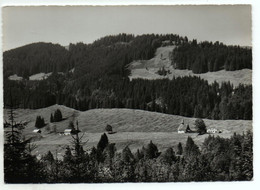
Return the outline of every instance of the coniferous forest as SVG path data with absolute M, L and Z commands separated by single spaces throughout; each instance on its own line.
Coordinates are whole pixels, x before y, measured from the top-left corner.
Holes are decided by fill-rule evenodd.
M 136 60 L 148 60 L 154 57 L 156 50 L 167 43 L 175 47 L 169 56 L 172 65 L 175 69 L 190 70 L 194 73 L 203 73 L 223 70 L 232 71 L 244 69 L 252 69 L 252 48 L 225 45 L 219 42 L 200 42 L 172 34 L 163 35 L 149 34 L 136 36 L 129 34 L 121 34 L 113 36 L 107 36 L 99 39 L 90 44 L 78 43 L 64 47 L 57 44 L 39 42 L 3 52 L 4 88 L 4 104 L 8 117 L 4 124 L 5 132 L 4 155 L 4 177 L 6 183 L 86 183 L 117 182 L 177 182 L 200 181 L 247 181 L 253 179 L 253 135 L 251 130 L 241 134 L 231 133 L 228 138 L 223 138 L 216 135 L 208 135 L 200 145 L 196 144 L 190 135 L 184 144 L 180 142 L 177 147 L 171 146 L 162 151 L 151 141 L 141 148 L 133 150 L 128 146 L 124 147 L 122 151 L 117 151 L 117 144 L 111 143 L 106 133 L 102 134 L 98 143 L 90 149 L 86 149 L 88 142 L 82 141 L 84 134 L 72 121 L 69 127 L 72 131 L 70 144 L 60 160 L 56 153 L 49 151 L 39 159 L 32 153 L 36 147 L 33 143 L 33 138 L 25 138 L 22 134 L 28 123 L 21 121 L 16 121 L 15 113 L 17 108 L 28 109 L 44 108 L 57 104 L 62 105 L 82 111 L 99 108 L 122 108 L 137 109 L 174 115 L 189 117 L 219 120 L 252 120 L 252 85 L 243 85 L 233 86 L 230 82 L 212 83 L 195 76 L 176 77 L 172 79 L 158 79 L 154 80 L 140 79 L 129 80 L 130 71 L 130 63 Z M 58 108 L 54 113 L 49 113 L 50 121 L 53 125 L 66 119 Z M 48 121 L 38 114 L 34 123 L 36 128 L 43 129 Z M 51 73 L 49 77 L 42 80 L 29 80 L 31 76 L 39 73 Z M 206 135 L 206 127 L 199 131 L 189 131 L 200 135 Z M 9 80 L 12 75 L 20 76 L 23 80 Z
M 128 66 L 134 60 L 145 60 L 153 57 L 156 49 L 163 45 L 163 41 L 168 41 L 177 46 L 171 55 L 173 64 L 177 69 L 189 69 L 196 73 L 202 73 L 224 69 L 232 71 L 247 68 L 252 69 L 252 57 L 251 49 L 234 46 L 227 46 L 217 42 L 205 42 L 197 43 L 196 40 L 189 41 L 187 37 L 181 37 L 177 35 L 146 35 L 136 36 L 124 34 L 113 36 L 107 36 L 89 44 L 78 43 L 69 45 L 68 50 L 64 47 L 58 45 L 42 43 L 31 44 L 26 46 L 4 52 L 4 104 L 10 102 L 8 94 L 10 88 L 16 96 L 21 108 L 29 108 L 33 109 L 45 107 L 56 104 L 60 104 L 80 110 L 85 110 L 97 108 L 125 108 L 140 109 L 184 116 L 217 119 L 252 119 L 252 86 L 244 85 L 234 87 L 229 83 L 219 84 L 215 83 L 211 84 L 197 77 L 187 77 L 158 80 L 152 80 L 137 79 L 130 81 L 128 77 L 130 73 Z M 33 81 L 27 80 L 29 76 L 41 72 L 53 72 L 49 78 L 41 81 Z M 7 77 L 13 74 L 24 77 L 23 81 L 10 81 Z

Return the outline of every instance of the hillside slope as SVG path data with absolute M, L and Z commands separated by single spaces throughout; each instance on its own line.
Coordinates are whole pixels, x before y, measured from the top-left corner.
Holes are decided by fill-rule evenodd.
M 167 46 L 158 48 L 153 58 L 149 60 L 141 60 L 135 61 L 129 64 L 129 69 L 132 71 L 129 77 L 131 80 L 137 78 L 149 79 L 150 80 L 167 78 L 171 79 L 174 77 L 193 76 L 197 76 L 207 81 L 211 84 L 215 81 L 221 84 L 223 82 L 230 82 L 233 86 L 237 86 L 240 84 L 252 85 L 252 70 L 248 69 L 245 69 L 233 71 L 228 71 L 222 70 L 214 72 L 209 72 L 201 74 L 195 74 L 190 70 L 184 70 L 176 69 L 171 65 L 170 54 L 175 47 L 176 46 Z M 162 76 L 156 73 L 162 67 L 170 71 L 166 76 Z
M 193 137 L 196 143 L 200 145 L 208 135 L 197 136 L 197 133 L 187 134 L 177 134 L 177 128 L 183 119 L 185 123 L 190 125 L 191 129 L 194 129 L 194 124 L 195 118 L 187 118 L 185 117 L 145 111 L 140 110 L 122 109 L 95 109 L 82 112 L 59 105 L 55 105 L 50 107 L 36 110 L 21 110 L 23 109 L 16 110 L 16 121 L 27 121 L 29 122 L 27 126 L 24 130 L 24 135 L 28 137 L 35 137 L 34 142 L 37 145 L 36 154 L 43 154 L 50 150 L 53 152 L 57 149 L 62 155 L 65 147 L 70 144 L 72 138 L 69 136 L 62 136 L 57 133 L 50 133 L 46 130 L 47 126 L 51 127 L 56 126 L 58 132 L 63 132 L 68 126 L 70 121 L 74 121 L 78 120 L 80 130 L 84 133 L 83 141 L 88 141 L 85 147 L 86 150 L 97 145 L 101 135 L 105 132 L 105 125 L 110 124 L 117 133 L 108 136 L 110 142 L 115 143 L 118 151 L 128 145 L 134 150 L 146 145 L 151 139 L 162 150 L 171 147 L 176 147 L 177 143 L 182 142 L 184 145 L 188 136 Z M 208 128 L 215 128 L 223 131 L 223 133 L 216 134 L 222 137 L 230 137 L 234 132 L 241 133 L 252 129 L 252 121 L 246 120 L 209 120 L 205 119 L 204 121 Z M 38 134 L 32 133 L 37 115 L 41 115 L 47 124 L 42 130 L 42 134 Z M 63 115 L 64 121 L 53 123 L 49 123 L 50 114 L 54 112 L 56 109 L 60 109 Z M 4 118 L 7 119 L 7 109 L 4 112 Z

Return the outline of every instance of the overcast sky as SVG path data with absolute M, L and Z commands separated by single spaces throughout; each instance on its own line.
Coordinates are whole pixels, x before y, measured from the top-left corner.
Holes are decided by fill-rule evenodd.
M 79 42 L 90 43 L 103 36 L 121 33 L 143 34 L 150 33 L 162 34 L 171 33 L 186 36 L 190 39 L 195 38 L 199 40 L 219 41 L 229 45 L 234 45 L 251 46 L 251 7 L 248 5 L 233 5 L 226 6 L 222 5 L 204 6 L 184 6 L 130 6 L 98 7 L 90 6 L 38 7 L 7 7 L 3 8 L 3 51 L 34 42 L 47 42 L 58 43 L 65 46 L 71 43 L 75 43 Z

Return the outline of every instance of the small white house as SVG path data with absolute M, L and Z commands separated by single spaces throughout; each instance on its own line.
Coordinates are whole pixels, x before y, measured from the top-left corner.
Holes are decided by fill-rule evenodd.
M 64 131 L 64 135 L 70 135 L 72 131 L 72 129 L 65 129 Z
M 183 122 L 179 125 L 178 129 L 178 133 L 185 133 L 186 132 L 186 128 L 184 124 L 184 120 L 181 121 Z
M 207 129 L 207 133 L 214 134 L 214 133 L 218 133 L 218 130 L 214 128 L 209 128 L 211 129 Z
M 39 129 L 35 129 L 34 128 L 33 133 L 41 133 L 41 130 Z

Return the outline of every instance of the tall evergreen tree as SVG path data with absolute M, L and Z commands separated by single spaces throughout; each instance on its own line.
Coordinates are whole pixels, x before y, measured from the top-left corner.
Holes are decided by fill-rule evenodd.
M 54 114 L 54 122 L 57 122 L 62 121 L 62 114 L 60 110 L 61 109 L 57 109 Z
M 36 159 L 36 157 L 31 155 L 32 147 L 30 144 L 30 139 L 24 139 L 22 136 L 22 131 L 27 124 L 22 122 L 18 123 L 15 121 L 15 115 L 11 89 L 10 94 L 11 100 L 8 113 L 9 117 L 9 122 L 4 122 L 4 127 L 7 131 L 5 132 L 4 153 L 4 181 L 7 183 L 29 183 L 42 182 L 44 175 L 42 172 L 42 167 Z
M 183 151 L 182 144 L 183 143 L 179 142 L 177 148 L 177 153 L 178 155 L 182 155 Z
M 107 135 L 104 133 L 105 134 L 101 135 L 101 137 L 97 145 L 97 150 L 101 151 L 102 153 L 103 151 L 107 146 L 109 143 Z

